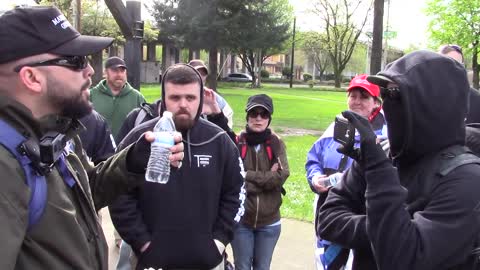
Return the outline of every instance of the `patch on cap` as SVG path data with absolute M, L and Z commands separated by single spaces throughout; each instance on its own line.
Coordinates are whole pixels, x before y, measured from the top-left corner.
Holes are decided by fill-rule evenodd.
M 0 15 L 0 63 L 4 63 L 35 55 L 46 53 L 51 53 L 66 56 L 84 56 L 93 54 L 109 46 L 113 42 L 112 38 L 81 35 L 77 30 L 73 28 L 66 18 L 57 8 L 49 6 L 36 6 L 34 7 L 18 7 L 8 11 Z

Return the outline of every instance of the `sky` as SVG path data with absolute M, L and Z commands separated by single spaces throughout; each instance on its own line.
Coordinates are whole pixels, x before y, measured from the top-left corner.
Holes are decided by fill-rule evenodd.
M 412 45 L 421 48 L 426 48 L 427 42 L 427 31 L 428 19 L 422 10 L 424 9 L 426 0 L 390 0 L 389 18 L 388 22 L 390 31 L 396 31 L 398 36 L 394 39 L 388 41 L 389 44 L 400 49 L 404 49 L 408 48 Z M 310 14 L 308 10 L 312 6 L 311 2 L 316 0 L 289 0 L 290 4 L 294 7 L 297 19 L 297 25 L 299 30 L 313 30 L 319 26 L 315 25 L 318 20 L 315 16 Z M 368 31 L 372 31 L 373 23 L 373 12 L 372 10 L 369 20 L 369 24 L 366 25 L 364 30 Z M 384 12 L 384 30 L 386 30 L 388 5 L 386 2 Z
M 390 4 L 389 21 L 389 30 L 397 32 L 397 38 L 388 41 L 389 44 L 400 49 L 406 49 L 412 46 L 419 48 L 426 48 L 427 44 L 427 35 L 426 31 L 428 22 L 427 18 L 422 11 L 424 9 L 426 0 L 389 0 Z M 313 30 L 319 26 L 315 26 L 318 19 L 308 13 L 307 9 L 312 6 L 311 2 L 316 0 L 289 0 L 291 5 L 294 7 L 297 19 L 297 25 L 299 30 Z M 33 0 L 0 0 L 0 10 L 10 8 L 17 4 L 31 4 Z M 371 31 L 372 27 L 372 23 L 366 25 L 366 31 Z M 388 3 L 385 6 L 385 18 L 387 17 Z M 369 21 L 373 22 L 373 14 Z M 384 24 L 384 30 L 386 27 L 386 18 Z M 145 2 L 149 0 L 142 0 Z

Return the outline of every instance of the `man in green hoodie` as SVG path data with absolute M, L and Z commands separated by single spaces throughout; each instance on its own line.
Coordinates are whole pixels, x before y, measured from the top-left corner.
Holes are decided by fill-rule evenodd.
M 96 111 L 100 113 L 107 121 L 111 129 L 113 135 L 115 138 L 124 120 L 129 112 L 138 107 L 146 101 L 143 95 L 137 90 L 132 87 L 127 81 L 127 68 L 123 59 L 115 56 L 107 59 L 104 72 L 105 79 L 101 81 L 94 87 L 90 91 L 90 99 Z

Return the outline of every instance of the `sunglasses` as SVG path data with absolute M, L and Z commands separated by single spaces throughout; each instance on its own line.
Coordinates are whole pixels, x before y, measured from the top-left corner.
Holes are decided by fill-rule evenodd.
M 390 99 L 394 99 L 397 100 L 401 99 L 400 91 L 399 87 L 380 87 L 380 93 L 382 100 L 386 99 L 386 98 Z
M 270 113 L 268 111 L 264 110 L 252 110 L 248 112 L 248 116 L 254 118 L 258 118 L 256 117 L 260 115 L 262 119 L 268 119 L 270 115 Z
M 31 67 L 46 66 L 59 66 L 71 69 L 75 71 L 79 71 L 84 69 L 87 68 L 88 64 L 88 58 L 85 56 L 63 56 L 61 57 L 52 59 L 34 63 L 31 63 L 20 65 L 14 68 L 14 72 L 19 72 L 23 67 L 27 66 Z

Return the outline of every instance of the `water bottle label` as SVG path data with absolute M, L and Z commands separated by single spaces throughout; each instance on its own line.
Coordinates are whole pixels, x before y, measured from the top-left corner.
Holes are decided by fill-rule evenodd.
M 166 147 L 170 147 L 174 145 L 174 139 L 172 134 L 168 132 L 154 132 L 155 138 L 154 142 L 152 143 Z
M 329 180 L 332 186 L 333 186 L 337 183 L 337 179 L 335 174 L 329 176 Z

